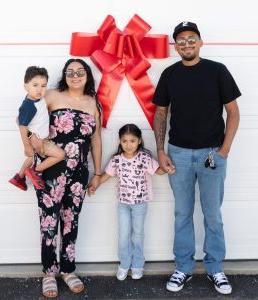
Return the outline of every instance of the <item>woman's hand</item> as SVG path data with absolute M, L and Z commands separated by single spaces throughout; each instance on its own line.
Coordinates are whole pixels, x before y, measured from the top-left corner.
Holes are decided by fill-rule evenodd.
M 25 146 L 24 151 L 25 156 L 29 157 L 33 157 L 34 155 L 34 151 L 31 145 L 29 144 Z
M 43 143 L 42 139 L 40 139 L 34 134 L 33 134 L 30 139 L 31 143 L 31 145 L 36 153 L 40 154 L 42 151 L 43 147 Z
M 95 192 L 100 184 L 100 176 L 98 176 L 94 175 L 91 179 L 88 186 L 88 195 L 90 196 L 95 194 Z

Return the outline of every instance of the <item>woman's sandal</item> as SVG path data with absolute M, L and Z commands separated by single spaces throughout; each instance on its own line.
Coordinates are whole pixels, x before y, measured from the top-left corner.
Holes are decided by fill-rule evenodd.
M 42 283 L 42 294 L 47 298 L 56 298 L 58 295 L 57 283 L 55 277 L 50 275 L 47 275 L 43 278 Z
M 70 274 L 66 274 L 62 275 L 62 278 L 72 292 L 76 294 L 82 292 L 84 289 L 85 288 L 83 282 L 73 273 L 68 273 Z

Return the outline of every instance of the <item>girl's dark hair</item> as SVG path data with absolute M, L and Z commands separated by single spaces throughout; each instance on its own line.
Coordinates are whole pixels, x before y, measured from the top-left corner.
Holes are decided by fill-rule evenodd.
M 120 139 L 124 136 L 122 135 L 129 134 L 133 135 L 142 141 L 140 143 L 138 146 L 137 151 L 142 151 L 146 153 L 151 156 L 151 152 L 148 149 L 144 148 L 144 143 L 142 137 L 142 132 L 140 128 L 137 125 L 133 124 L 127 124 L 125 125 L 119 129 L 119 139 Z M 118 148 L 116 155 L 120 154 L 124 152 L 122 148 L 120 142 Z
M 24 78 L 24 82 L 25 84 L 32 80 L 34 77 L 39 76 L 45 77 L 48 82 L 48 73 L 46 69 L 42 67 L 35 66 L 31 66 L 26 69 L 26 70 Z
M 88 95 L 95 98 L 96 100 L 97 107 L 100 113 L 101 113 L 101 106 L 99 102 L 98 101 L 95 89 L 95 84 L 92 72 L 90 66 L 84 61 L 81 59 L 74 58 L 67 60 L 63 68 L 62 72 L 62 76 L 59 82 L 58 81 L 57 89 L 61 92 L 68 90 L 68 86 L 66 80 L 66 72 L 69 65 L 74 62 L 77 62 L 81 64 L 85 70 L 87 75 L 87 80 L 84 89 L 83 93 L 84 95 Z

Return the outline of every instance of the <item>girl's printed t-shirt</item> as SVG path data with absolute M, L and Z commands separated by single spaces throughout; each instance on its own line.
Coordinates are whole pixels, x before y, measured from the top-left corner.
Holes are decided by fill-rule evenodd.
M 139 151 L 135 156 L 129 159 L 122 154 L 116 155 L 110 160 L 105 170 L 106 173 L 111 176 L 118 176 L 118 198 L 121 203 L 130 204 L 138 204 L 144 202 L 150 201 L 152 197 L 152 192 L 151 175 L 153 175 L 159 166 L 158 162 L 154 159 L 147 153 L 143 151 Z

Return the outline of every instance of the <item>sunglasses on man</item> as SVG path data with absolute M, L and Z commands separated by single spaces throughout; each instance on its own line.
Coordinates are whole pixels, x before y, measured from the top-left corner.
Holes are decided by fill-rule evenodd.
M 176 44 L 179 46 L 186 46 L 187 42 L 189 45 L 193 45 L 200 39 L 197 37 L 190 37 L 188 38 L 180 38 L 176 40 Z

